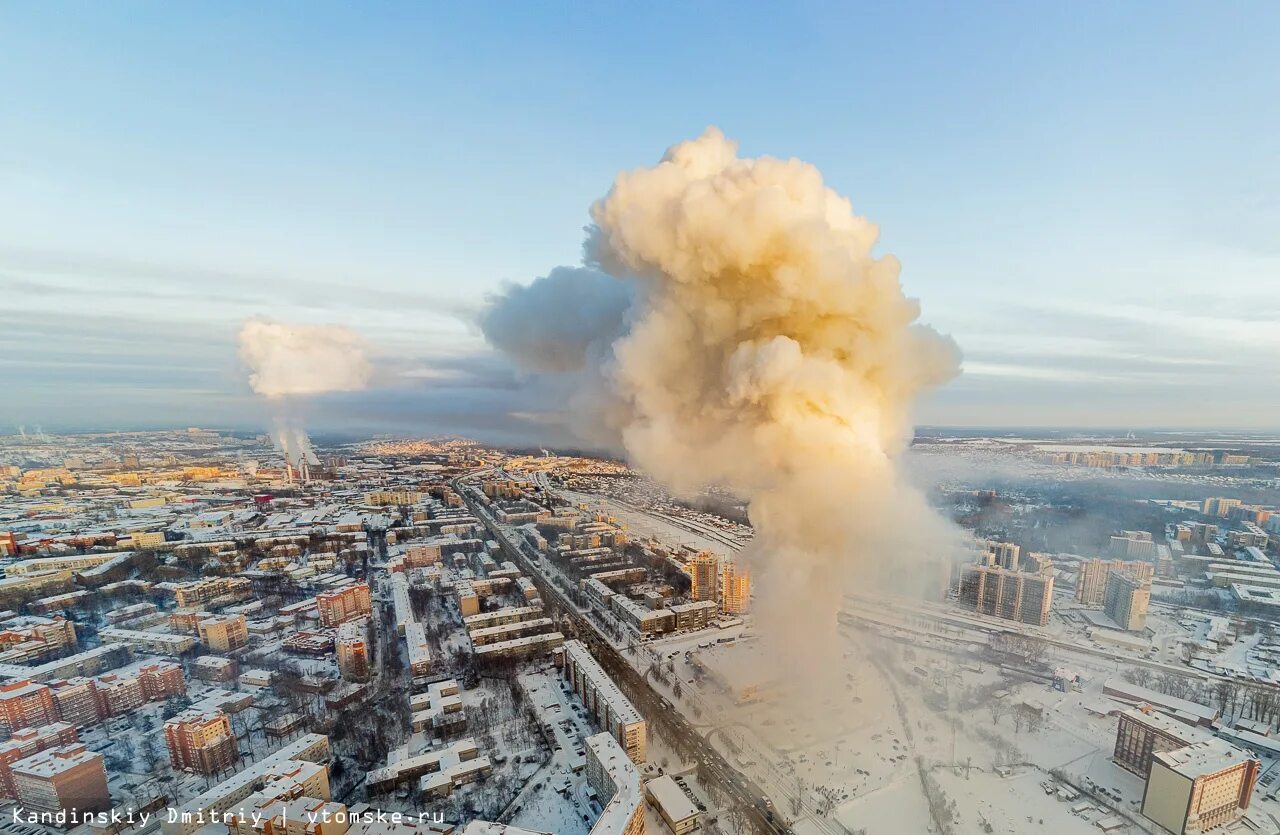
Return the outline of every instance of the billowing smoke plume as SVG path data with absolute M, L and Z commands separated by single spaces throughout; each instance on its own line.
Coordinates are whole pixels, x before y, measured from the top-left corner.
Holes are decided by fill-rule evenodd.
M 919 304 L 901 291 L 897 259 L 871 255 L 879 230 L 824 184 L 817 168 L 796 160 L 737 158 L 735 145 L 713 128 L 697 139 L 672 147 L 658 165 L 619 175 L 608 195 L 593 205 L 585 250 L 588 270 L 560 271 L 496 298 L 481 323 L 488 340 L 534 370 L 578 370 L 598 428 L 607 430 L 634 463 L 681 493 L 721 484 L 747 499 L 756 539 L 744 558 L 754 563 L 758 609 L 765 629 L 796 647 L 830 645 L 843 592 L 884 571 L 920 574 L 916 557 L 949 546 L 947 527 L 897 474 L 895 460 L 911 440 L 911 407 L 920 393 L 956 375 L 960 355 L 953 341 L 918 323 Z M 583 298 L 598 318 L 586 323 L 576 305 Z M 946 581 L 940 568 L 933 568 L 939 587 Z
M 244 324 L 239 334 L 239 353 L 250 372 L 250 384 L 256 393 L 272 398 L 295 395 L 301 396 L 364 389 L 372 372 L 364 340 L 355 332 L 342 326 L 288 324 L 262 319 L 251 319 Z
M 272 401 L 275 414 L 275 427 L 272 438 L 285 459 L 290 479 L 307 480 L 311 467 L 319 462 L 312 448 L 310 439 L 297 418 L 289 416 L 291 398 L 362 389 L 367 385 L 371 371 L 364 340 L 355 332 L 342 326 L 288 324 L 261 319 L 251 319 L 243 325 L 239 334 L 240 357 L 249 370 L 249 381 L 254 391 Z

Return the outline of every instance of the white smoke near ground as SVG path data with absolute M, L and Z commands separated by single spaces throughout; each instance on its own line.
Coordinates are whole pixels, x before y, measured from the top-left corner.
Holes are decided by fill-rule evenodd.
M 711 128 L 699 138 L 672 147 L 657 165 L 620 174 L 607 195 L 593 205 L 584 249 L 586 265 L 568 289 L 562 270 L 496 298 L 480 324 L 490 342 L 533 371 L 569 371 L 580 376 L 585 415 L 598 437 L 612 437 L 633 463 L 680 494 L 717 484 L 746 499 L 756 537 L 742 557 L 753 569 L 758 622 L 765 637 L 786 644 L 771 656 L 779 673 L 814 673 L 832 657 L 843 594 L 897 576 L 944 587 L 954 532 L 899 475 L 896 463 L 912 438 L 911 408 L 918 395 L 958 374 L 960 353 L 953 341 L 918 323 L 921 307 L 902 290 L 897 259 L 872 255 L 878 227 L 853 212 L 849 201 L 825 186 L 817 168 L 796 160 L 738 158 L 736 145 Z M 573 310 L 576 299 L 610 301 Z
M 239 355 L 249 370 L 250 385 L 256 393 L 270 398 L 311 395 L 365 389 L 371 374 L 371 365 L 367 356 L 367 345 L 361 336 L 351 329 L 336 325 L 313 325 L 291 324 L 256 318 L 245 322 L 239 333 Z

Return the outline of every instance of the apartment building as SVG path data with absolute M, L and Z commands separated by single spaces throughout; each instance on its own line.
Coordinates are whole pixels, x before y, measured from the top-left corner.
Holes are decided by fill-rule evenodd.
M 1119 766 L 1145 779 L 1150 772 L 1152 759 L 1156 753 L 1177 749 L 1208 738 L 1207 732 L 1175 720 L 1157 711 L 1150 704 L 1143 704 L 1120 713 L 1113 757 L 1113 761 Z
M 243 615 L 228 616 L 220 615 L 198 622 L 198 632 L 200 640 L 206 647 L 216 652 L 227 653 L 246 646 L 248 642 L 248 632 L 246 620 Z
M 166 742 L 173 767 L 179 770 L 188 770 L 207 775 L 223 771 L 234 765 L 239 755 L 237 742 L 228 717 L 222 713 L 208 713 L 188 712 L 167 721 L 164 727 Z
M 360 681 L 367 679 L 370 670 L 369 621 L 366 616 L 357 619 L 345 621 L 338 629 L 335 644 L 336 658 L 340 674 L 346 679 Z
M 634 763 L 644 762 L 647 755 L 647 725 L 644 719 L 590 653 L 585 644 L 578 640 L 569 640 L 564 645 L 562 673 L 598 725 L 614 737 Z
M 641 778 L 636 766 L 612 735 L 601 732 L 585 739 L 587 783 L 596 793 L 603 806 L 601 814 L 592 828 L 593 835 L 641 835 L 645 832 L 644 801 Z
M 960 601 L 979 613 L 1039 626 L 1048 624 L 1054 579 L 1051 573 L 1035 574 L 972 563 L 961 568 Z
M 691 581 L 690 599 L 696 602 L 717 600 L 717 582 L 719 570 L 719 558 L 713 553 L 705 551 L 692 556 L 688 561 L 687 568 Z
M 12 771 L 13 764 L 34 754 L 48 749 L 72 744 L 78 741 L 78 734 L 75 728 L 66 722 L 59 722 L 38 728 L 26 728 L 15 732 L 10 739 L 0 744 L 0 797 L 17 799 L 16 787 Z
M 724 561 L 721 570 L 721 611 L 728 615 L 738 615 L 746 613 L 749 607 L 751 583 L 750 574 L 744 569 L 739 567 L 732 561 Z
M 34 683 L 28 680 L 20 680 L 0 685 L 0 731 L 11 733 L 22 728 L 37 727 L 51 724 L 59 720 L 50 689 L 47 685 Z
M 86 677 L 77 677 L 70 679 L 55 680 L 49 684 L 56 712 L 61 720 L 76 727 L 83 728 L 98 724 L 103 718 L 94 680 Z
M 1104 607 L 1105 614 L 1113 620 L 1123 629 L 1129 631 L 1142 631 L 1145 627 L 1151 592 L 1150 580 L 1143 581 L 1118 573 L 1112 573 L 1108 579 Z
M 317 594 L 315 599 L 320 618 L 321 625 L 327 628 L 336 628 L 341 624 L 356 618 L 369 616 L 371 612 L 371 600 L 370 587 L 365 583 L 353 583 L 342 588 Z
M 1104 605 L 1108 577 L 1114 572 L 1142 581 L 1150 581 L 1153 575 L 1153 565 L 1148 562 L 1133 560 L 1104 560 L 1096 558 L 1082 561 L 1077 575 L 1075 599 L 1083 605 L 1100 608 Z
M 47 749 L 12 764 L 12 773 L 19 806 L 31 811 L 49 813 L 70 810 L 80 813 L 109 810 L 112 804 L 108 789 L 103 755 L 89 750 L 84 744 L 78 743 Z

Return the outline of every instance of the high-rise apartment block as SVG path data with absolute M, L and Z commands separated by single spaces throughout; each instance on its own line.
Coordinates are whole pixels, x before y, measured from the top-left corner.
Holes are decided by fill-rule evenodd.
M 1142 631 L 1145 627 L 1151 589 L 1150 580 L 1140 580 L 1118 573 L 1112 573 L 1108 578 L 1103 611 L 1123 629 L 1129 631 Z
M 721 611 L 726 614 L 733 615 L 745 614 L 749 607 L 751 583 L 749 573 L 743 569 L 738 568 L 733 561 L 724 561 L 721 571 Z
M 1153 567 L 1151 563 L 1135 560 L 1104 560 L 1096 558 L 1080 562 L 1076 583 L 1076 600 L 1087 606 L 1100 607 L 1104 605 L 1108 577 L 1114 572 L 1142 581 L 1150 581 L 1153 575 Z
M 233 651 L 247 645 L 248 641 L 247 621 L 243 615 L 219 615 L 198 622 L 198 632 L 201 642 L 212 651 L 225 653 Z
M 344 622 L 371 614 L 371 600 L 370 587 L 365 583 L 355 583 L 336 590 L 316 594 L 316 602 L 322 627 L 335 628 Z
M 337 663 L 341 675 L 346 679 L 362 681 L 368 677 L 370 666 L 369 655 L 370 651 L 368 639 L 369 633 L 369 619 L 364 617 L 344 622 L 338 629 L 335 644 Z
M 28 728 L 16 731 L 10 739 L 0 744 L 0 797 L 16 799 L 17 795 L 11 766 L 18 761 L 50 748 L 72 744 L 78 741 L 78 735 L 74 727 L 64 721 L 38 728 Z
M 35 683 L 28 680 L 23 680 L 0 685 L 0 730 L 11 733 L 22 728 L 35 727 L 51 724 L 59 719 L 54 704 L 51 691 L 47 685 Z
M 48 749 L 18 761 L 11 768 L 19 806 L 32 811 L 52 814 L 66 809 L 80 814 L 110 809 L 111 804 L 103 755 L 89 750 L 82 742 Z
M 218 773 L 230 767 L 237 761 L 239 754 L 237 742 L 228 717 L 222 713 L 206 713 L 188 712 L 165 722 L 165 737 L 173 767 L 180 770 L 184 769 L 207 775 Z
M 173 662 L 164 661 L 145 665 L 137 671 L 144 695 L 147 700 L 165 699 L 186 694 L 186 684 L 181 665 Z
M 1041 626 L 1047 625 L 1051 606 L 1054 578 L 1051 572 L 1029 573 L 980 564 L 971 564 L 962 567 L 959 600 L 979 613 Z
M 719 560 L 715 554 L 705 551 L 697 554 L 688 561 L 688 569 L 691 580 L 690 599 L 695 602 L 710 601 L 716 601 Z
M 50 685 L 55 708 L 60 719 L 76 727 L 87 727 L 98 724 L 103 718 L 94 680 L 86 677 L 77 677 L 70 679 L 53 681 Z
M 1021 552 L 1020 546 L 1013 543 L 990 540 L 986 540 L 983 544 L 986 556 L 985 564 L 997 566 L 1011 571 L 1018 570 L 1020 566 Z

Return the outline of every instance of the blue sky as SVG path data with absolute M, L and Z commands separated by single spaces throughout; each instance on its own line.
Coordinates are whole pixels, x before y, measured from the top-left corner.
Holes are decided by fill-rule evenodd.
M 749 155 L 797 156 L 819 166 L 831 186 L 882 227 L 881 251 L 899 256 L 908 293 L 922 298 L 925 320 L 956 337 L 966 354 L 966 374 L 921 407 L 922 422 L 959 425 L 1280 426 L 1280 21 L 1275 4 L 761 4 L 665 4 L 9 4 L 0 21 L 0 428 L 190 424 L 255 427 L 265 418 L 235 358 L 234 333 L 245 316 L 350 324 L 374 344 L 383 372 L 376 389 L 311 404 L 317 426 L 478 432 L 502 439 L 543 434 L 547 394 L 486 350 L 471 319 L 488 292 L 578 261 L 587 208 L 620 170 L 654 162 L 667 146 L 717 124 Z

